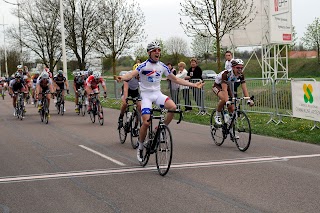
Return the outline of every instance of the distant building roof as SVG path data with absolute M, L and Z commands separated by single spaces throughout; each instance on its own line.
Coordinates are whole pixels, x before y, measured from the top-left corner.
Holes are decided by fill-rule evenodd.
M 289 58 L 316 58 L 317 56 L 317 51 L 290 51 L 289 54 Z

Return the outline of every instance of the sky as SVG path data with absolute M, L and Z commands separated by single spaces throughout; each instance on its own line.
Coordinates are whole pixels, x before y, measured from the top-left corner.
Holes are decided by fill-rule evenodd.
M 180 3 L 185 1 L 183 0 L 134 0 L 140 4 L 141 9 L 144 13 L 146 20 L 144 28 L 146 33 L 148 36 L 145 43 L 146 44 L 151 41 L 157 39 L 166 40 L 172 37 L 179 37 L 184 39 L 191 44 L 192 38 L 187 37 L 179 23 L 180 16 L 179 12 L 181 8 Z M 306 30 L 307 25 L 312 23 L 316 17 L 320 17 L 319 9 L 320 7 L 320 0 L 292 0 L 292 23 L 296 29 L 298 38 L 301 38 Z M 2 25 L 4 19 L 5 24 L 18 26 L 18 18 L 11 14 L 12 9 L 18 6 L 11 5 L 6 3 L 2 0 L 0 0 L 0 22 Z M 0 24 L 0 46 L 3 46 L 3 30 Z M 17 3 L 18 0 L 6 0 L 13 3 Z

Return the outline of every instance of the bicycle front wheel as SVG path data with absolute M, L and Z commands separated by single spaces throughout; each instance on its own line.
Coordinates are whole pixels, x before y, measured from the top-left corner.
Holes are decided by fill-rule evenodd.
M 60 107 L 60 112 L 63 117 L 64 114 L 64 102 L 61 102 Z
M 92 106 L 91 110 L 92 109 L 90 112 L 90 118 L 93 124 L 94 123 L 95 123 L 96 107 L 95 109 L 96 106 Z
M 156 158 L 156 163 L 158 171 L 161 176 L 165 176 L 168 172 L 169 171 L 172 159 L 173 148 L 172 137 L 170 129 L 167 126 L 163 125 L 158 131 L 157 139 Z
M 83 117 L 84 115 L 85 117 L 86 110 L 87 112 L 87 107 L 85 98 L 86 97 L 82 96 L 82 101 L 80 102 L 82 102 L 81 106 L 80 111 Z
M 140 128 L 141 124 L 141 118 L 140 114 L 138 110 L 135 110 L 131 118 L 131 126 L 130 130 L 131 140 L 131 144 L 133 149 L 136 149 L 138 144 L 137 143 L 137 139 L 136 139 L 139 135 Z
M 97 105 L 98 111 L 98 115 L 97 115 L 99 123 L 101 124 L 99 125 L 103 125 L 104 124 L 104 120 L 103 107 L 99 104 Z
M 249 148 L 251 140 L 251 127 L 249 119 L 247 115 L 243 111 L 239 111 L 238 110 L 236 119 L 234 121 L 233 131 L 232 130 L 231 135 L 233 132 L 234 139 L 235 142 L 237 147 L 239 150 L 244 152 L 245 151 Z
M 215 119 L 214 119 L 216 115 L 216 110 L 214 109 L 211 114 L 210 121 L 210 131 L 212 138 L 214 142 L 217 146 L 221 146 L 223 144 L 226 137 L 225 136 L 224 124 L 220 125 L 216 124 Z

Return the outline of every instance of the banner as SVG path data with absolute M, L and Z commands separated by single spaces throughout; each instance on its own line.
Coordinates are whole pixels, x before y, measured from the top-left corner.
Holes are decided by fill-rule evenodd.
M 304 81 L 296 81 L 292 80 L 291 84 L 292 98 L 292 105 L 293 117 L 295 117 L 312 120 L 315 121 L 320 121 L 320 82 Z

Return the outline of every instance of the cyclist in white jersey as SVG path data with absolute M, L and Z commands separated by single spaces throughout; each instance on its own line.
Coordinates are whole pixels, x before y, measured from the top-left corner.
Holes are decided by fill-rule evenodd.
M 146 121 L 150 118 L 150 109 L 152 109 L 152 103 L 154 103 L 162 108 L 165 108 L 171 110 L 176 110 L 176 106 L 174 102 L 167 96 L 162 93 L 160 89 L 160 82 L 163 74 L 170 80 L 175 83 L 182 85 L 199 88 L 203 86 L 203 82 L 192 83 L 178 78 L 170 72 L 170 70 L 163 62 L 159 61 L 160 57 L 161 50 L 160 45 L 156 40 L 147 45 L 147 50 L 149 57 L 146 61 L 140 64 L 136 69 L 129 73 L 123 76 L 116 76 L 117 81 L 126 81 L 130 79 L 139 75 L 140 79 L 140 91 L 142 100 L 141 105 L 141 112 L 143 123 L 140 129 L 139 137 L 138 142 L 139 145 L 137 151 L 137 159 L 141 162 L 143 157 L 142 154 L 144 146 L 143 145 L 147 132 L 147 130 L 150 124 L 150 123 Z M 168 114 L 164 122 L 167 126 L 173 118 L 173 113 L 168 113 Z
M 215 82 L 213 86 L 213 92 L 218 96 L 220 100 L 219 99 L 218 105 L 216 109 L 217 114 L 216 112 L 215 120 L 216 124 L 220 125 L 222 124 L 221 119 L 221 112 L 223 108 L 223 107 L 229 99 L 229 97 L 233 97 L 233 94 L 230 87 L 232 83 L 239 82 L 240 82 L 242 86 L 243 94 L 245 97 L 249 97 L 249 94 L 246 86 L 245 79 L 243 72 L 243 68 L 244 62 L 240 59 L 232 59 L 231 62 L 232 69 L 231 71 L 225 70 L 219 73 L 217 77 L 215 78 Z M 228 105 L 228 110 L 230 113 L 234 111 L 234 105 Z M 254 104 L 253 100 L 248 100 L 248 105 L 253 106 Z

